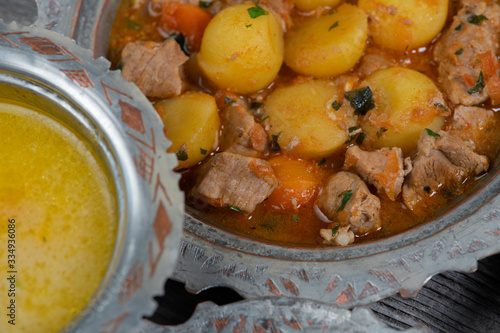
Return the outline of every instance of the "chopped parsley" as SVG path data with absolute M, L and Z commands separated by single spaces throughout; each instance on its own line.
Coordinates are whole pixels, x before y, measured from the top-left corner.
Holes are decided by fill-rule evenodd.
M 373 98 L 373 94 L 369 86 L 368 86 L 355 90 L 349 91 L 344 93 L 344 97 L 349 101 L 351 105 L 355 110 L 354 115 L 365 115 L 367 112 L 375 107 L 375 104 Z
M 440 103 L 435 103 L 434 106 L 435 106 L 442 109 L 447 112 L 449 112 L 449 110 L 450 109 L 446 108 L 446 106 Z
M 251 18 L 254 19 L 259 17 L 260 16 L 269 14 L 269 12 L 265 10 L 257 4 L 254 5 L 256 6 L 248 8 L 248 12 Z
M 128 18 L 126 18 L 125 21 L 125 26 L 129 29 L 134 30 L 138 30 L 142 29 L 142 25 Z
M 252 26 L 252 25 L 253 24 L 249 24 L 244 27 L 248 28 Z
M 387 131 L 389 129 L 382 127 L 380 127 L 380 128 L 376 133 L 378 139 L 380 139 L 380 138 L 383 134 L 383 133 Z
M 299 219 L 298 215 L 293 215 L 293 217 L 292 217 L 294 222 L 300 221 L 299 220 Z
M 424 191 L 428 193 L 432 192 L 431 191 L 431 188 L 430 187 L 426 185 L 425 187 L 424 185 Z
M 183 146 L 177 151 L 176 155 L 178 160 L 181 161 L 186 161 L 188 159 L 188 155 L 186 151 L 184 146 Z
M 263 103 L 259 102 L 252 102 L 250 108 L 253 109 L 258 109 L 262 107 Z
M 224 103 L 226 104 L 230 104 L 235 102 L 236 101 L 226 96 L 224 98 Z
M 461 29 L 463 25 L 462 21 L 457 27 L 456 26 L 454 30 L 457 31 L 461 30 Z
M 356 138 L 356 142 L 358 145 L 362 145 L 363 142 L 367 135 L 366 133 L 359 133 Z
M 463 48 L 458 49 L 455 53 L 455 55 L 461 55 L 463 52 Z
M 205 9 L 210 7 L 212 4 L 212 2 L 208 1 L 199 1 L 198 7 L 199 6 L 201 8 Z
M 269 115 L 260 120 L 260 123 L 264 122 L 264 121 L 270 117 Z
M 483 72 L 481 71 L 480 71 L 478 79 L 475 85 L 475 86 L 468 90 L 468 94 L 473 94 L 481 92 L 483 90 L 484 86 Z
M 487 20 L 488 20 L 488 18 L 482 14 L 480 15 L 476 15 L 474 14 L 468 18 L 467 21 L 472 24 L 479 25 L 482 21 Z
M 282 132 L 281 131 L 276 135 L 271 135 L 272 139 L 272 143 L 271 150 L 274 151 L 279 151 L 281 149 L 278 142 L 279 136 L 280 136 Z
M 349 128 L 348 127 L 348 132 L 351 133 L 361 128 L 358 126 L 353 126 Z
M 425 129 L 428 134 L 429 135 L 435 137 L 440 137 L 440 135 L 439 134 L 432 131 L 431 129 L 425 128 Z
M 340 226 L 338 225 L 332 228 L 332 237 L 335 237 L 337 234 L 340 228 Z
M 352 142 L 356 136 L 357 135 L 352 135 L 346 140 L 345 144 L 348 144 Z
M 231 205 L 229 208 L 232 210 L 236 211 L 237 212 L 241 212 L 241 210 L 240 209 L 236 207 Z
M 342 201 L 340 206 L 337 210 L 337 212 L 342 211 L 345 207 L 347 203 L 351 198 L 353 194 L 354 193 L 350 190 L 347 190 L 343 192 L 337 197 L 339 197 L 343 196 Z
M 204 155 L 207 154 L 207 150 L 206 150 L 202 148 L 200 148 L 200 153 Z
M 320 166 L 326 163 L 327 159 L 325 158 L 323 158 L 319 161 L 318 166 Z
M 330 31 L 335 28 L 338 27 L 338 23 L 340 22 L 336 21 L 334 24 L 329 27 L 328 31 Z
M 331 105 L 333 109 L 336 109 L 334 110 L 338 111 L 342 105 L 342 102 L 338 102 L 336 99 Z

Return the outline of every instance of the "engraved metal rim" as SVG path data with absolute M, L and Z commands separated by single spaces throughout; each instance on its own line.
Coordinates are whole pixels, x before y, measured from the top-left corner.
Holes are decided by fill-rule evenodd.
M 90 51 L 81 48 L 68 38 L 56 33 L 35 27 L 24 27 L 15 23 L 5 24 L 0 19 L 0 84 L 10 85 L 27 96 L 32 96 L 61 110 L 53 114 L 89 141 L 106 165 L 116 189 L 119 214 L 119 229 L 112 260 L 101 284 L 84 309 L 63 328 L 64 332 L 101 331 L 114 327 L 137 327 L 143 315 L 149 315 L 155 308 L 153 295 L 162 293 L 165 280 L 172 272 L 175 266 L 181 234 L 184 198 L 178 186 L 179 176 L 171 171 L 177 163 L 175 155 L 165 153 L 170 143 L 164 136 L 161 121 L 149 102 L 135 86 L 125 81 L 118 72 L 109 72 L 109 62 L 104 59 L 94 60 Z M 155 139 L 153 145 L 156 151 L 149 155 L 155 166 L 152 175 L 154 182 L 149 183 L 142 178 L 137 168 L 136 160 L 142 149 L 137 142 L 145 139 L 147 134 Z M 134 121 L 126 120 L 124 104 L 133 112 Z M 156 231 L 159 227 L 164 228 L 160 234 Z M 22 93 L 17 99 L 22 101 Z
M 185 231 L 180 251 L 181 256 L 173 278 L 185 282 L 188 289 L 198 291 L 214 286 L 230 286 L 246 297 L 267 296 L 283 296 L 312 298 L 348 308 L 361 304 L 367 304 L 399 292 L 405 296 L 415 295 L 422 286 L 432 275 L 449 270 L 471 271 L 476 268 L 477 260 L 500 251 L 497 239 L 500 233 L 496 226 L 499 222 L 500 197 L 496 195 L 500 192 L 499 165 L 497 160 L 488 177 L 480 180 L 473 195 L 461 201 L 457 199 L 453 208 L 432 221 L 401 234 L 379 241 L 343 248 L 320 250 L 297 248 L 286 248 L 257 241 L 230 233 L 205 223 L 189 214 L 185 214 Z M 119 5 L 119 1 L 93 0 L 86 1 L 79 7 L 79 0 L 74 0 L 73 4 L 65 7 L 73 18 L 70 25 L 61 20 L 51 26 L 58 31 L 70 35 L 82 46 L 93 49 L 95 55 L 104 55 L 113 17 Z M 39 16 L 38 24 L 46 24 L 49 20 L 43 14 Z

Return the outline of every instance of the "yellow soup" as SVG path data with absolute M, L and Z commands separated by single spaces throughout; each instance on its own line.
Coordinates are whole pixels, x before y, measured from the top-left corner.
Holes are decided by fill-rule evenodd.
M 89 301 L 103 277 L 111 259 L 117 231 L 117 212 L 112 187 L 103 168 L 85 142 L 60 123 L 38 112 L 0 100 L 0 307 L 1 311 L 0 332 L 56 332 L 71 320 Z

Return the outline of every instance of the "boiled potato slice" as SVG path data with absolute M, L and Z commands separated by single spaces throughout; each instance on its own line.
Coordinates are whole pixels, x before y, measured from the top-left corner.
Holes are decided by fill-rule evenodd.
M 348 139 L 347 128 L 355 124 L 355 119 L 347 114 L 343 107 L 336 111 L 332 106 L 333 102 L 342 100 L 339 96 L 339 90 L 333 83 L 326 80 L 311 80 L 284 87 L 279 87 L 270 94 L 264 104 L 264 123 L 270 137 L 274 143 L 279 145 L 280 149 L 301 157 L 323 157 L 336 151 Z
M 318 77 L 326 77 L 341 74 L 351 69 L 363 54 L 367 36 L 367 15 L 355 5 L 343 4 L 329 14 L 318 17 L 311 17 L 291 30 L 285 37 L 285 53 L 284 60 L 287 65 L 298 73 Z
M 309 12 L 321 6 L 325 6 L 334 7 L 338 5 L 341 1 L 342 0 L 295 0 L 294 2 L 296 8 L 303 12 Z
M 359 0 L 358 6 L 364 10 L 370 18 L 370 32 L 376 44 L 395 50 L 403 51 L 407 49 L 411 49 L 424 46 L 437 36 L 443 27 L 446 21 L 449 1 L 445 0 L 421 1 L 423 0 Z
M 360 83 L 360 87 L 369 86 L 372 91 L 375 104 L 375 108 L 367 112 L 360 123 L 362 129 L 367 135 L 367 139 L 375 148 L 390 147 L 400 147 L 406 155 L 416 148 L 420 132 L 426 128 L 436 132 L 444 125 L 444 116 L 449 115 L 449 110 L 446 106 L 441 93 L 431 79 L 417 71 L 399 67 L 395 67 L 376 71 Z
M 280 26 L 272 13 L 265 8 L 252 4 L 243 4 L 228 7 L 217 14 L 208 25 L 203 35 L 201 47 L 198 57 L 198 64 L 208 79 L 220 88 L 243 94 L 254 92 L 266 87 L 274 80 L 282 64 L 283 58 L 283 36 Z
M 155 108 L 162 119 L 165 127 L 165 135 L 172 142 L 172 146 L 168 148 L 168 152 L 176 153 L 178 158 L 179 164 L 177 169 L 181 169 L 193 166 L 204 159 L 217 147 L 220 122 L 216 102 L 213 96 L 199 92 L 191 91 L 170 99 L 163 100 L 155 104 Z

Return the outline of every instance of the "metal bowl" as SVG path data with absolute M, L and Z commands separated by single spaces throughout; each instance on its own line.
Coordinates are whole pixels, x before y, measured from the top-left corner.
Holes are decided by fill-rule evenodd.
M 180 250 L 180 260 L 172 278 L 185 282 L 188 290 L 199 291 L 214 286 L 229 286 L 245 297 L 270 296 L 287 296 L 318 300 L 346 308 L 371 303 L 398 292 L 405 296 L 414 296 L 430 277 L 440 272 L 454 270 L 470 272 L 477 268 L 477 260 L 500 251 L 500 195 L 500 163 L 496 160 L 487 176 L 480 179 L 469 196 L 457 198 L 450 208 L 424 224 L 390 238 L 344 248 L 318 249 L 285 247 L 258 241 L 220 229 L 197 216 L 195 211 L 187 211 L 185 215 L 185 230 Z M 53 18 L 52 28 L 73 37 L 81 46 L 93 49 L 95 57 L 105 54 L 114 13 L 119 5 L 119 1 L 88 0 L 81 3 L 76 0 L 67 2 L 60 10 L 66 14 Z M 38 24 L 48 25 L 48 15 L 39 15 Z
M 118 72 L 108 72 L 109 62 L 103 59 L 94 60 L 90 52 L 79 47 L 67 37 L 39 28 L 21 26 L 14 23 L 6 25 L 0 19 L 0 98 L 20 102 L 44 110 L 81 136 L 95 152 L 103 163 L 115 190 L 118 216 L 118 232 L 111 262 L 99 287 L 83 310 L 64 328 L 64 332 L 100 332 L 118 328 L 122 331 L 138 326 L 142 316 L 153 313 L 155 306 L 152 296 L 162 293 L 165 280 L 174 269 L 181 236 L 184 198 L 178 186 L 179 177 L 170 170 L 178 164 L 175 155 L 165 153 L 169 143 L 164 136 L 161 121 L 149 102 L 135 86 L 125 81 Z

